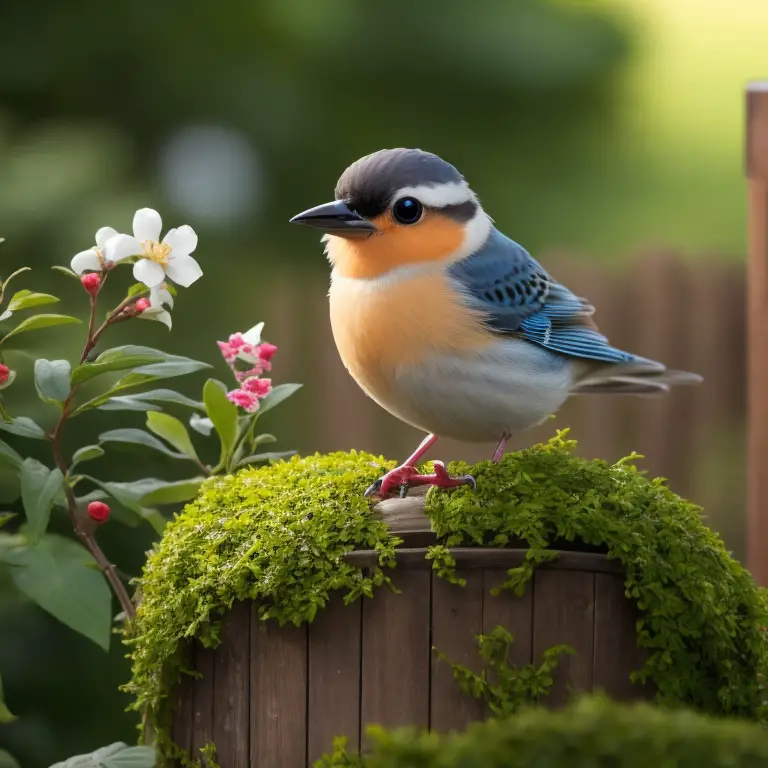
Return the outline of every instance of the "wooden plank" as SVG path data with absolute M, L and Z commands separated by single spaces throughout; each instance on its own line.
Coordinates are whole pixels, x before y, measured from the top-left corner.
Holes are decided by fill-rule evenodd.
M 571 691 L 590 691 L 592 687 L 593 670 L 594 610 L 594 573 L 557 570 L 537 570 L 534 577 L 533 604 L 533 661 L 538 661 L 546 650 L 556 645 L 565 644 L 571 646 L 576 652 L 576 656 L 561 656 L 554 674 L 554 682 L 549 695 L 543 702 L 548 706 L 558 707 L 568 702 Z
M 179 747 L 189 753 L 192 747 L 194 678 L 189 674 L 182 674 L 180 680 L 177 684 L 174 693 L 174 705 L 172 723 L 172 739 Z M 189 666 L 194 666 L 194 651 L 190 647 L 189 656 Z
M 528 550 L 522 549 L 478 548 L 449 548 L 451 554 L 455 559 L 458 567 L 467 569 L 478 568 L 511 568 L 521 565 Z M 622 574 L 622 568 L 619 562 L 601 554 L 591 553 L 559 551 L 557 560 L 539 565 L 539 569 L 549 569 L 600 572 Z M 411 548 L 399 547 L 397 551 L 397 568 L 404 570 L 431 570 L 431 562 L 425 559 L 426 552 L 425 548 Z M 344 559 L 348 562 L 362 568 L 378 565 L 378 553 L 372 550 L 359 550 L 345 554 Z
M 250 719 L 250 749 L 251 765 L 255 767 L 305 768 L 307 759 L 307 625 L 297 627 L 287 625 L 281 628 L 275 620 L 261 621 L 258 616 L 258 606 L 253 604 L 251 620 L 250 685 L 251 696 Z
M 222 620 L 221 643 L 216 650 L 213 695 L 213 732 L 217 753 L 217 760 L 221 765 L 233 768 L 248 768 L 249 754 L 249 714 L 250 680 L 249 669 L 251 605 L 238 601 Z
M 434 648 L 444 654 L 450 662 L 460 664 L 478 673 L 482 671 L 483 665 L 480 657 L 476 638 L 482 631 L 484 593 L 483 588 L 483 572 L 478 570 L 457 570 L 456 575 L 467 580 L 464 587 L 449 582 L 432 574 L 432 599 L 431 608 L 432 644 Z M 440 732 L 463 729 L 471 722 L 484 719 L 484 702 L 463 692 L 455 681 L 449 663 L 433 655 L 430 691 L 430 729 Z
M 431 572 L 423 570 L 395 571 L 392 582 L 403 592 L 397 595 L 385 587 L 378 590 L 374 599 L 365 600 L 363 604 L 362 638 L 362 732 L 367 724 L 378 724 L 388 728 L 403 725 L 429 727 L 430 626 L 430 594 Z M 363 750 L 369 746 L 363 737 Z
M 345 607 L 341 594 L 333 595 L 325 608 L 320 611 L 309 628 L 308 695 L 308 767 L 325 753 L 331 753 L 334 736 L 346 736 L 352 753 L 360 749 L 360 696 L 362 599 Z
M 768 427 L 768 297 L 768 82 L 750 84 L 747 93 L 747 163 L 749 214 L 748 325 L 748 468 L 747 564 L 758 584 L 768 585 Z
M 654 692 L 652 685 L 633 684 L 630 679 L 631 672 L 642 669 L 646 656 L 644 650 L 638 647 L 636 624 L 640 615 L 635 605 L 625 594 L 624 580 L 620 577 L 607 574 L 595 574 L 595 621 L 593 690 L 601 689 L 614 699 L 627 700 L 652 697 Z
M 193 721 L 191 754 L 194 760 L 200 757 L 199 750 L 213 741 L 213 724 L 214 676 L 215 672 L 214 663 L 214 651 L 196 642 L 194 652 L 195 670 L 203 676 L 193 681 Z
M 498 568 L 490 568 L 483 571 L 484 589 L 482 632 L 487 634 L 497 626 L 501 626 L 513 635 L 514 642 L 510 651 L 509 659 L 512 664 L 520 667 L 532 662 L 532 637 L 533 583 L 528 584 L 522 597 L 506 590 L 496 596 L 491 595 L 491 590 L 508 579 L 506 570 Z

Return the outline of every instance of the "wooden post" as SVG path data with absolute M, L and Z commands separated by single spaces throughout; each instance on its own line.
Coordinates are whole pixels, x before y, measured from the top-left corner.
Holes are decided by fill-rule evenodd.
M 748 294 L 748 517 L 747 565 L 759 584 L 768 586 L 768 81 L 751 83 L 747 88 L 746 153 L 746 170 L 748 181 L 749 208 L 748 241 L 749 245 Z

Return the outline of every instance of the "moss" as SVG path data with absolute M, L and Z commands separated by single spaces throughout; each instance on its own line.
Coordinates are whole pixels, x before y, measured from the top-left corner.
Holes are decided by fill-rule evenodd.
M 370 504 L 360 491 L 394 464 L 367 454 L 354 452 L 299 458 L 206 481 L 197 500 L 167 526 L 164 536 L 147 560 L 139 585 L 141 600 L 128 639 L 133 676 L 126 688 L 135 698 L 133 706 L 142 711 L 144 724 L 151 724 L 161 753 L 176 755 L 168 736 L 168 713 L 164 707 L 165 698 L 183 670 L 185 638 L 198 637 L 207 647 L 218 644 L 218 620 L 236 600 L 260 600 L 262 617 L 297 624 L 312 620 L 334 590 L 345 590 L 348 601 L 362 595 L 372 596 L 374 588 L 389 580 L 381 569 L 367 576 L 341 559 L 343 554 L 358 546 L 379 550 L 382 565 L 393 565 L 394 547 L 401 541 L 390 535 L 385 525 L 370 516 Z
M 446 547 L 470 544 L 504 546 L 516 538 L 530 545 L 527 563 L 511 571 L 506 587 L 522 591 L 536 563 L 552 556 L 547 548 L 560 541 L 579 541 L 602 549 L 624 565 L 627 593 L 646 614 L 638 626 L 638 642 L 650 652 L 640 678 L 651 677 L 657 686 L 659 702 L 670 705 L 685 703 L 712 714 L 730 714 L 752 718 L 761 716 L 760 673 L 765 667 L 767 649 L 765 636 L 766 612 L 763 597 L 749 573 L 727 552 L 721 539 L 703 524 L 700 508 L 673 494 L 662 479 L 648 480 L 633 463 L 634 456 L 611 465 L 599 460 L 586 460 L 573 456 L 574 443 L 562 432 L 546 444 L 508 455 L 498 466 L 486 461 L 472 467 L 456 462 L 449 468 L 452 473 L 472 472 L 477 480 L 477 491 L 461 488 L 450 494 L 429 490 L 425 509 L 441 539 L 441 548 L 432 553 L 433 566 L 450 574 L 451 566 Z
M 538 709 L 523 710 L 514 717 L 472 725 L 466 732 L 444 736 L 401 730 L 389 733 L 379 728 L 368 728 L 375 744 L 371 754 L 363 758 L 347 755 L 342 740 L 338 741 L 334 754 L 314 764 L 319 768 L 503 768 L 593 768 L 598 765 L 616 768 L 648 768 L 656 765 L 673 768 L 756 768 L 768 764 L 768 734 L 760 725 L 729 719 L 717 719 L 687 710 L 665 712 L 646 704 L 623 706 L 599 696 L 581 698 L 563 711 L 554 712 Z
M 674 495 L 661 480 L 647 480 L 629 460 L 612 465 L 573 457 L 574 444 L 561 433 L 546 444 L 506 456 L 498 466 L 487 462 L 470 467 L 454 463 L 452 472 L 472 472 L 479 482 L 476 492 L 464 487 L 450 493 L 429 490 L 426 509 L 441 540 L 429 553 L 438 574 L 455 578 L 448 548 L 459 544 L 509 545 L 521 540 L 531 546 L 525 565 L 511 570 L 506 587 L 522 591 L 537 563 L 553 558 L 552 545 L 576 539 L 602 549 L 625 565 L 627 593 L 647 614 L 638 630 L 639 642 L 651 652 L 641 676 L 649 675 L 656 683 L 662 704 L 687 703 L 707 712 L 755 718 L 761 713 L 757 672 L 763 668 L 766 650 L 761 630 L 767 613 L 751 577 L 726 551 L 720 539 L 703 525 L 699 508 Z M 198 499 L 169 524 L 163 538 L 148 558 L 139 586 L 141 601 L 127 640 L 133 667 L 128 690 L 154 732 L 159 749 L 168 756 L 178 752 L 169 739 L 167 697 L 182 672 L 187 638 L 197 637 L 208 647 L 218 644 L 218 620 L 236 600 L 259 600 L 263 618 L 298 624 L 312 620 L 334 590 L 344 590 L 349 600 L 368 595 L 388 581 L 386 568 L 394 564 L 394 547 L 400 542 L 373 516 L 361 491 L 394 462 L 354 452 L 299 458 L 205 482 Z M 342 561 L 343 554 L 357 547 L 377 549 L 381 568 L 366 574 Z

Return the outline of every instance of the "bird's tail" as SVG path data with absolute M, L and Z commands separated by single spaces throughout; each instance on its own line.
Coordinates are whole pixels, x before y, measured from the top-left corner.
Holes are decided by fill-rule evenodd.
M 703 379 L 698 374 L 667 369 L 663 364 L 652 360 L 637 357 L 627 363 L 590 366 L 582 372 L 572 390 L 572 394 L 628 394 L 654 396 L 666 394 L 672 386 L 699 384 Z

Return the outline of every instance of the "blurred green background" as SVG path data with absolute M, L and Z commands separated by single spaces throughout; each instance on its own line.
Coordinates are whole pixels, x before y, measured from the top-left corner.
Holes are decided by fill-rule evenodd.
M 462 170 L 501 229 L 547 261 L 549 252 L 598 306 L 598 322 L 620 342 L 624 320 L 642 330 L 652 316 L 667 318 L 637 352 L 657 351 L 667 335 L 676 337 L 665 362 L 682 366 L 699 321 L 678 319 L 674 291 L 662 302 L 653 290 L 613 302 L 602 274 L 626 287 L 634 270 L 650 269 L 667 286 L 658 252 L 695 275 L 700 263 L 729 279 L 730 362 L 699 343 L 699 367 L 724 371 L 728 401 L 724 419 L 696 430 L 696 415 L 672 398 L 640 437 L 623 425 L 644 421 L 643 404 L 625 412 L 597 404 L 579 412 L 592 453 L 608 457 L 666 440 L 670 412 L 694 456 L 683 468 L 670 466 L 677 456 L 649 455 L 650 467 L 699 500 L 716 488 L 711 518 L 738 556 L 743 549 L 743 350 L 739 346 L 745 243 L 745 199 L 742 164 L 743 86 L 748 79 L 768 75 L 768 4 L 763 0 L 478 0 L 472 3 L 393 0 L 383 3 L 259 0 L 136 0 L 126 3 L 5 0 L 0 11 L 0 179 L 0 275 L 27 264 L 36 270 L 15 285 L 61 294 L 62 311 L 82 315 L 86 307 L 80 286 L 48 270 L 91 244 L 94 230 L 107 224 L 128 232 L 134 209 L 148 205 L 162 211 L 167 227 L 189 222 L 201 236 L 197 254 L 205 277 L 178 296 L 171 336 L 159 324 L 126 323 L 107 341 L 145 343 L 215 363 L 225 379 L 214 341 L 265 319 L 267 339 L 282 347 L 275 360 L 274 381 L 303 381 L 306 388 L 264 422 L 281 439 L 276 449 L 320 450 L 362 448 L 399 457 L 419 436 L 364 402 L 337 363 L 325 312 L 327 269 L 316 237 L 286 223 L 291 214 L 331 198 L 336 179 L 349 162 L 382 147 L 417 146 L 440 154 Z M 0 663 L 8 702 L 20 720 L 0 729 L 0 745 L 17 755 L 23 768 L 37 768 L 118 739 L 133 740 L 135 721 L 117 687 L 128 675 L 119 643 L 106 655 L 0 585 Z M 177 468 L 140 453 L 110 452 L 97 467 L 102 479 L 181 476 Z M 103 530 L 104 547 L 124 572 L 137 573 L 153 532 L 113 525 Z M 68 449 L 86 444 L 107 428 L 141 424 L 141 414 L 98 413 L 69 430 Z M 12 409 L 51 423 L 30 393 L 30 360 L 14 356 L 21 377 L 7 398 Z M 76 356 L 82 330 L 52 329 L 32 340 L 51 357 Z M 0 509 L 17 510 L 13 479 L 0 476 Z M 717 325 L 719 307 L 703 294 L 698 309 Z M 484 456 L 451 444 L 439 457 Z M 180 384 L 184 392 L 198 398 L 203 376 Z M 11 437 L 14 447 L 27 453 L 30 444 Z M 681 313 L 691 297 L 680 289 Z

